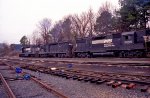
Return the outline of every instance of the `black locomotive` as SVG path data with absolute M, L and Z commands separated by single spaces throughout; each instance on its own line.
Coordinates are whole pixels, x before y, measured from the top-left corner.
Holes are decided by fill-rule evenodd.
M 102 35 L 94 37 L 89 37 L 77 39 L 76 40 L 75 44 L 74 44 L 70 42 L 53 43 L 49 44 L 40 46 L 32 46 L 34 45 L 27 46 L 22 48 L 22 52 L 20 55 L 20 57 L 61 57 L 86 57 L 105 56 L 124 57 L 150 57 L 150 30 L 140 30 L 138 31 L 124 32 L 120 33 L 116 33 L 104 35 Z

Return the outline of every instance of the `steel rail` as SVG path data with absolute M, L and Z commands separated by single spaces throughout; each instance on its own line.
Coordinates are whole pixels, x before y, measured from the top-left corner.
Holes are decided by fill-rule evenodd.
M 72 73 L 78 72 L 75 74 L 82 74 L 82 76 L 85 72 L 87 76 L 87 73 L 89 73 L 93 74 L 93 76 L 97 75 L 96 76 L 99 74 L 110 75 L 116 75 L 112 78 L 110 79 L 120 80 L 117 78 L 119 77 L 115 78 L 117 75 L 126 76 L 138 77 L 139 79 L 141 77 L 150 78 L 150 76 L 144 76 L 146 75 L 142 76 L 144 75 L 133 74 L 123 73 L 118 73 L 104 72 L 93 71 L 85 70 L 77 68 L 73 68 L 75 69 L 70 69 L 69 71 Z M 124 80 L 126 81 L 138 83 L 143 84 L 143 83 L 146 84 L 150 84 L 150 82 L 147 83 L 146 81 L 133 81 L 132 79 L 132 81 L 125 79 Z M 39 66 L 38 70 L 39 69 L 42 67 L 43 71 L 44 72 L 45 72 L 44 69 L 49 69 L 47 68 L 42 66 Z M 18 63 L 25 65 L 27 64 L 24 62 L 15 61 L 15 62 L 16 63 L 20 62 Z M 69 69 L 65 68 L 57 68 L 60 69 L 67 70 Z M 121 81 L 124 79 L 120 79 Z M 12 61 L 10 62 L 14 62 L 14 61 Z M 33 65 L 35 65 L 34 63 Z M 91 76 L 90 74 L 89 76 Z
M 10 98 L 16 98 L 16 97 L 10 88 L 6 81 L 1 73 L 0 72 L 0 77 L 5 89 L 6 89 L 7 92 Z
M 115 73 L 107 73 L 105 72 L 101 74 L 104 74 L 104 76 L 104 77 L 99 76 L 97 76 L 99 72 L 91 71 L 84 70 L 78 69 L 74 69 L 68 70 L 67 68 L 63 68 L 61 69 L 62 68 L 59 69 L 58 67 L 59 70 L 58 71 L 62 70 L 63 69 L 64 71 L 66 71 L 62 73 L 69 74 L 73 73 L 71 74 L 75 73 L 76 75 L 83 76 L 91 77 L 104 79 L 105 81 L 105 79 L 108 80 L 109 79 L 110 80 L 111 79 L 112 80 L 126 82 L 124 83 L 128 82 L 131 83 L 129 82 L 140 84 L 146 85 L 150 85 L 150 82 L 141 80 L 142 81 L 136 80 L 131 80 L 130 77 L 129 78 L 129 79 L 124 78 L 126 79 L 119 79 L 120 77 L 121 76 L 117 77 L 119 76 L 114 77 L 116 76 L 112 77 L 108 77 L 110 76 L 109 75 L 109 74 L 114 75 L 118 75 L 116 74 L 128 76 L 128 74 L 123 74 Z M 47 69 L 47 67 L 41 67 L 40 66 L 38 67 L 35 69 L 36 71 L 37 69 L 38 68 L 39 71 L 40 69 L 41 68 L 42 68 L 42 71 L 40 72 L 46 73 L 45 69 Z M 137 77 L 138 76 L 139 79 L 140 77 L 140 76 L 144 77 L 141 75 L 133 75 L 131 74 L 130 76 L 136 76 Z M 143 76 L 149 78 L 150 78 L 149 76 Z M 32 66 L 33 68 L 36 66 Z M 25 65 L 27 64 L 25 63 L 24 63 Z M 105 77 L 106 74 L 106 76 L 109 76 Z M 13 62 L 12 60 L 11 62 Z
M 95 75 L 98 79 L 100 77 L 97 77 L 97 74 L 114 75 L 118 75 L 127 76 L 132 76 L 140 78 L 141 77 L 145 77 L 149 78 L 150 76 L 146 76 L 133 74 L 121 73 L 116 73 L 106 72 L 102 72 L 92 71 L 86 70 L 75 68 L 73 69 L 68 70 L 70 71 L 72 73 L 77 73 L 75 74 L 82 75 L 82 77 L 85 72 L 86 74 L 85 75 L 91 77 L 89 76 L 94 76 L 95 78 Z M 143 81 L 139 81 L 135 80 L 136 81 L 132 80 L 124 79 L 113 78 L 109 78 L 111 79 L 117 80 L 124 81 L 132 82 L 140 84 L 145 84 L 149 85 L 150 83 L 150 82 Z M 24 62 L 14 61 L 10 61 L 13 62 L 18 63 L 26 65 L 26 63 Z M 69 69 L 65 68 L 61 68 L 59 69 L 67 70 Z M 40 66 L 39 67 L 45 68 L 43 69 L 48 69 L 46 67 Z M 92 75 L 87 74 L 88 73 L 86 72 L 90 73 L 94 74 Z M 107 79 L 108 79 L 108 78 L 104 78 Z M 43 71 L 44 73 L 44 70 Z
M 122 62 L 125 60 L 121 58 L 122 59 L 118 58 L 113 59 L 115 58 L 112 59 L 116 60 L 122 60 L 120 61 L 112 61 L 114 62 L 107 60 L 103 59 L 100 61 L 99 62 L 97 58 L 91 58 L 93 59 L 89 58 L 91 59 L 86 59 L 87 61 L 85 61 L 84 58 L 83 59 L 83 61 L 82 60 L 81 62 L 79 58 L 74 60 L 75 59 L 69 59 L 71 58 L 67 59 L 69 58 L 64 59 L 60 58 L 55 58 L 57 59 L 51 58 L 53 59 L 42 59 L 42 62 L 44 61 L 45 62 L 50 62 L 48 61 L 53 62 L 59 62 L 68 63 L 72 63 L 87 64 L 100 64 L 105 63 L 110 64 L 110 63 L 115 65 L 116 64 L 150 64 L 149 60 L 146 58 L 147 59 L 143 61 L 142 59 L 140 63 L 137 58 L 137 60 Z M 41 62 L 41 60 L 40 59 L 42 58 L 39 59 L 32 58 L 34 59 L 30 58 L 31 59 L 27 58 L 14 58 L 16 59 L 10 58 L 6 58 L 6 60 L 12 60 L 17 61 L 15 60 L 24 61 L 33 61 L 31 60 L 36 61 L 37 61 Z M 129 57 L 128 59 L 124 59 L 126 60 L 130 59 Z M 95 60 L 97 61 L 92 61 Z M 82 62 L 84 61 L 86 62 L 84 62 Z
M 64 98 L 69 98 L 67 97 L 54 89 L 48 85 L 42 82 L 35 78 L 31 77 L 31 79 L 45 88 L 49 91 L 53 92 L 55 94 L 59 97 Z
M 145 75 L 133 74 L 124 73 L 112 72 L 103 72 L 93 71 L 85 70 L 77 68 L 75 68 L 69 71 L 81 71 L 79 72 L 83 71 L 90 72 L 98 73 L 111 74 L 118 75 L 116 74 L 125 75 L 135 76 L 142 77 L 150 77 L 149 75 Z M 40 67 L 41 67 L 39 64 L 28 64 L 24 62 L 16 61 L 11 61 L 7 60 L 10 62 L 21 64 L 26 65 L 36 65 Z M 43 69 L 44 67 L 42 65 Z M 47 69 L 46 66 L 45 68 Z
M 45 83 L 44 83 L 41 81 L 40 81 L 37 79 L 33 77 L 31 77 L 32 80 L 39 84 L 43 87 L 49 91 L 53 92 L 53 93 L 59 97 L 64 98 L 69 98 L 67 97 L 54 89 Z M 4 63 L 12 69 L 14 69 L 10 64 L 6 63 Z M 24 72 L 21 74 L 27 74 L 29 73 Z M 14 98 L 16 97 L 11 97 Z

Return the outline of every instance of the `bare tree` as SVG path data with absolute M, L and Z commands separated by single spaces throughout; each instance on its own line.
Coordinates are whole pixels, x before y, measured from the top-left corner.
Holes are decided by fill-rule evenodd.
M 10 47 L 11 46 L 6 43 L 2 43 L 4 44 L 1 44 L 0 51 L 0 56 L 4 56 L 9 55 L 10 51 L 11 51 Z
M 53 28 L 52 28 L 50 32 L 51 32 L 53 39 L 54 42 L 58 42 L 61 38 L 62 40 L 61 36 L 62 38 L 61 34 L 62 36 L 61 32 L 62 34 L 62 21 L 61 20 L 55 23 Z
M 34 45 L 36 45 L 36 42 L 38 31 L 35 30 L 35 32 L 34 30 L 31 36 L 31 43 Z
M 96 19 L 94 18 L 96 18 L 94 13 L 91 7 L 88 12 L 89 22 L 89 28 L 88 26 L 89 30 L 89 36 L 92 37 L 94 33 L 94 27 Z
M 105 11 L 112 13 L 113 9 L 114 10 L 111 4 L 107 1 L 103 4 L 102 4 L 101 8 L 100 6 L 98 13 L 100 17 L 101 13 L 103 13 Z
M 76 34 L 73 35 L 80 37 L 79 36 L 82 38 L 88 36 L 92 36 L 94 31 L 95 16 L 94 18 L 95 15 L 92 10 L 92 9 L 91 7 L 87 13 L 85 12 L 80 15 L 81 16 L 77 15 L 74 15 L 72 18 L 72 29 L 74 33 L 78 33 Z
M 56 23 L 53 28 L 52 27 L 51 33 L 53 36 L 54 42 L 67 41 L 71 41 L 72 39 L 72 29 L 71 25 L 72 23 L 71 18 L 73 18 L 69 15 L 70 16 L 65 17 L 61 20 L 57 22 Z
M 113 24 L 114 24 L 112 20 L 115 19 L 111 16 L 113 16 L 112 13 L 111 7 L 112 9 L 112 7 L 110 3 L 106 2 L 99 8 L 97 19 L 96 17 L 96 23 L 94 27 L 95 32 L 98 34 L 102 34 L 111 32 L 113 29 Z
M 31 41 L 33 45 L 39 45 L 43 43 L 42 38 L 40 35 L 39 31 L 35 30 L 35 32 L 34 30 L 31 37 Z
M 62 27 L 61 25 L 62 28 L 63 39 L 64 38 L 63 40 L 66 41 L 71 41 L 72 40 L 71 27 L 72 22 L 71 21 L 71 16 L 68 16 L 64 18 L 63 20 Z
M 41 34 L 44 44 L 48 44 L 50 40 L 51 42 L 52 39 L 50 33 L 51 27 L 52 23 L 51 25 L 51 20 L 47 18 L 43 19 L 42 21 L 40 21 L 38 26 L 40 34 Z
M 41 45 L 43 42 L 42 38 L 38 37 L 36 40 L 36 45 Z
M 77 35 L 78 37 L 82 37 L 81 38 L 86 36 L 87 32 L 88 32 L 88 28 L 87 27 L 89 22 L 89 18 L 87 13 L 83 13 L 79 16 L 80 15 L 74 15 L 72 18 L 72 26 L 75 33 L 78 33 L 74 35 Z

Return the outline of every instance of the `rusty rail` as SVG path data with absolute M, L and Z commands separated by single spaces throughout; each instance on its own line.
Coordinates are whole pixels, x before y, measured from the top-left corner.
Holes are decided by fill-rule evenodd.
M 127 83 L 132 83 L 145 85 L 149 85 L 150 83 L 149 81 L 137 80 L 136 78 L 138 77 L 140 80 L 140 77 L 148 78 L 149 79 L 150 77 L 149 76 L 145 76 L 132 74 L 112 73 L 100 72 L 94 71 L 90 71 L 78 69 L 77 68 L 75 69 L 70 70 L 63 68 L 57 68 L 59 69 L 58 71 L 64 70 L 63 73 L 66 74 L 70 75 L 70 76 L 75 74 L 76 75 L 80 77 L 78 77 L 80 81 L 80 78 L 84 78 L 84 76 L 88 77 L 92 77 L 96 79 L 97 78 L 99 78 L 103 80 L 111 80 L 120 81 L 125 83 L 129 82 Z M 38 84 L 43 85 L 43 87 L 52 92 L 53 91 L 55 94 L 60 95 L 56 93 L 59 93 L 55 90 L 51 90 L 53 89 L 50 87 L 51 88 L 47 87 L 49 88 L 45 87 L 49 85 L 46 84 L 44 83 L 40 83 Z M 38 66 L 40 67 L 35 68 L 35 71 L 36 70 L 40 70 L 42 67 L 42 71 L 39 72 L 48 72 L 44 70 L 48 68 L 44 67 Z M 127 75 L 134 77 L 132 78 L 136 80 L 133 80 L 129 78 L 131 77 L 127 77 L 127 78 L 124 76 L 129 76 Z M 29 68 L 30 69 L 34 69 L 34 67 L 36 66 L 31 66 L 31 68 Z M 22 62 L 20 62 L 25 65 L 27 64 Z M 65 96 L 61 97 L 64 98 L 68 98 Z M 101 74 L 99 77 L 98 74 Z M 125 77 L 125 78 L 121 78 L 121 77 Z M 119 85 L 120 87 L 120 82 Z M 131 87 L 126 87 L 129 88 Z M 13 62 L 12 60 L 11 62 Z M 7 65 L 9 65 L 8 63 Z M 27 70 L 28 68 L 27 66 Z M 11 69 L 11 66 L 10 67 Z M 118 84 L 117 85 L 118 87 Z
M 64 98 L 69 98 L 67 97 L 54 89 L 48 85 L 42 82 L 35 78 L 31 77 L 31 79 L 45 88 L 49 91 L 50 91 L 55 94 L 59 97 Z
M 64 98 L 69 98 L 67 97 L 54 89 L 48 85 L 44 83 L 33 77 L 31 77 L 32 80 L 39 84 L 43 87 L 49 91 L 50 91 L 59 97 Z M 7 63 L 4 63 L 8 66 L 9 66 L 10 69 L 15 69 Z M 24 74 L 26 74 L 26 72 L 21 73 Z M 17 98 L 15 97 L 10 97 L 13 98 Z
M 0 72 L 0 77 L 5 89 L 6 89 L 7 93 L 8 93 L 10 98 L 16 98 L 16 97 L 12 91 L 7 83 L 4 78 L 2 74 Z

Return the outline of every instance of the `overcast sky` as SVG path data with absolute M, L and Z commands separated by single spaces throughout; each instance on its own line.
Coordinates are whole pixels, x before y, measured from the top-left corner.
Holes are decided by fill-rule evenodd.
M 61 19 L 65 16 L 70 14 L 81 13 L 88 10 L 90 7 L 95 11 L 93 12 L 97 12 L 99 8 L 106 0 L 0 0 L 0 43 L 4 42 L 11 43 L 20 43 L 19 41 L 23 35 L 30 36 L 32 33 L 36 28 L 36 26 L 40 20 L 41 21 L 44 18 L 50 18 L 54 22 Z M 117 6 L 118 4 L 118 0 L 108 0 L 113 6 Z

